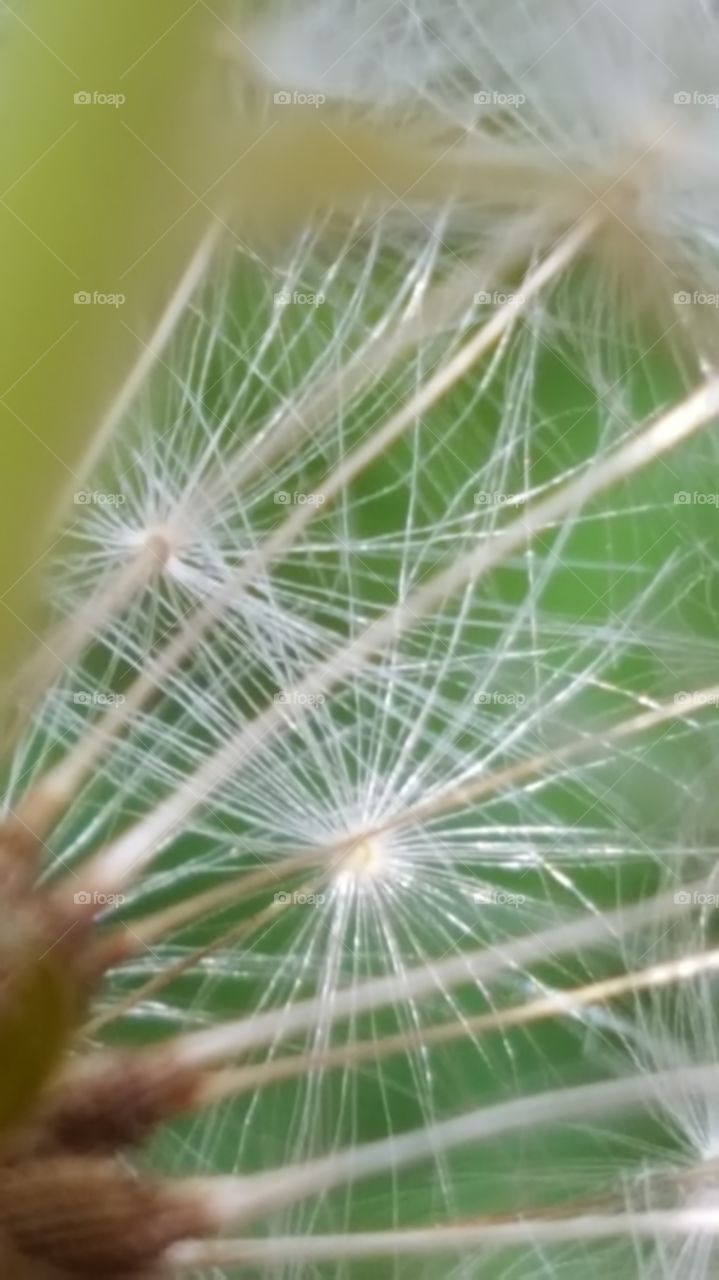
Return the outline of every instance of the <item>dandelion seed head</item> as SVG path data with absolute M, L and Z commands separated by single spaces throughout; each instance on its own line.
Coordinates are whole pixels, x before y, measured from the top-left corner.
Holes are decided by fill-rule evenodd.
M 180 565 L 180 561 L 177 553 L 179 541 L 176 531 L 166 525 L 160 525 L 141 530 L 137 530 L 128 534 L 128 546 L 136 549 L 140 552 L 148 554 L 157 564 L 159 569 L 164 569 L 171 574 L 177 573 Z
M 343 860 L 341 868 L 336 873 L 334 879 L 339 888 L 346 891 L 361 890 L 363 886 L 369 886 L 377 878 L 391 875 L 392 858 L 385 841 L 372 837 L 365 837 L 357 840 Z
M 173 1174 L 225 1173 L 212 1203 L 255 1208 L 266 1248 L 371 1223 L 468 1222 L 506 1233 L 503 1242 L 456 1264 L 428 1258 L 425 1275 L 549 1277 L 616 1260 L 618 1276 L 710 1275 L 705 1219 L 675 1219 L 670 1246 L 649 1212 L 710 1208 L 718 1141 L 714 980 L 689 957 L 659 986 L 638 988 L 656 910 L 668 958 L 706 949 L 661 897 L 715 857 L 706 800 L 719 738 L 715 715 L 692 693 L 697 669 L 716 683 L 715 625 L 703 612 L 706 571 L 694 533 L 695 495 L 717 469 L 713 425 L 719 399 L 703 325 L 674 314 L 673 286 L 717 280 L 715 156 L 719 111 L 674 93 L 711 94 L 718 43 L 715 12 L 691 3 L 689 17 L 666 0 L 610 7 L 585 0 L 465 4 L 282 0 L 259 15 L 246 34 L 266 88 L 331 95 L 333 119 L 407 123 L 455 163 L 460 180 L 434 203 L 322 216 L 281 247 L 220 254 L 152 373 L 86 478 L 59 553 L 58 625 L 47 641 L 56 672 L 8 767 L 3 812 L 34 819 L 52 893 L 94 912 L 113 963 L 89 1019 L 93 1037 L 172 1037 L 171 1050 L 207 1068 L 205 1107 L 162 1130 L 149 1159 Z M 671 317 L 646 344 L 641 294 L 659 284 Z M 325 1273 L 289 1246 L 272 1275 L 355 1275 L 342 1260 Z M 395 1241 L 384 1275 L 418 1274 Z M 464 1159 L 464 1105 L 481 1148 Z M 626 1224 L 608 1245 L 603 1213 Z

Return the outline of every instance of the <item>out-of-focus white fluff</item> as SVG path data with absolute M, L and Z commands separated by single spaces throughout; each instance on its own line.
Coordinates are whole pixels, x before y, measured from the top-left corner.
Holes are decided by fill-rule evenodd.
M 259 63 L 272 84 L 305 89 L 361 104 L 370 114 L 389 107 L 436 130 L 455 157 L 476 168 L 476 200 L 467 224 L 470 234 L 515 245 L 519 256 L 550 239 L 585 208 L 595 205 L 606 213 L 605 262 L 615 275 L 614 286 L 631 274 L 635 290 L 671 307 L 676 292 L 715 292 L 719 283 L 719 180 L 715 163 L 719 145 L 719 22 L 713 9 L 698 0 L 679 5 L 673 0 L 616 0 L 612 5 L 589 0 L 509 0 L 505 3 L 454 4 L 428 0 L 399 5 L 386 2 L 330 5 L 323 0 L 308 0 L 307 4 L 275 5 L 258 21 L 251 40 Z

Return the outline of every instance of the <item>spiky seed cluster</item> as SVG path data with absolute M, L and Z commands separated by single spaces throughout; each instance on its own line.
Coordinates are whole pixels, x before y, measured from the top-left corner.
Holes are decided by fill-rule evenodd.
M 28 849 L 19 850 L 9 827 L 0 864 L 3 875 L 3 953 L 0 989 L 0 1026 L 4 1043 L 9 1046 L 0 1071 L 0 1258 L 5 1276 L 106 1276 L 122 1280 L 148 1276 L 167 1248 L 179 1239 L 200 1233 L 207 1225 L 196 1202 L 130 1173 L 118 1157 L 147 1138 L 158 1124 L 195 1101 L 196 1073 L 160 1059 L 145 1060 L 141 1054 L 114 1053 L 65 1079 L 66 1055 L 96 982 L 101 978 L 94 952 L 94 941 L 86 911 L 59 908 L 48 893 L 28 887 Z

